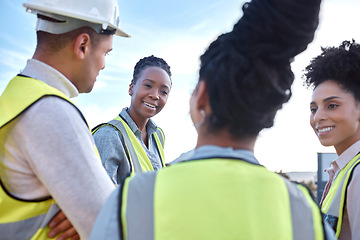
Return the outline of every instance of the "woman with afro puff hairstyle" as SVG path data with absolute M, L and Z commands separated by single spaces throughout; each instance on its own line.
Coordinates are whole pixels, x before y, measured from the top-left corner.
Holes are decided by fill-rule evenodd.
M 313 88 L 312 98 L 310 104 L 310 124 L 322 145 L 334 147 L 338 156 L 331 164 L 331 167 L 325 170 L 329 175 L 329 180 L 326 184 L 320 205 L 324 214 L 324 219 L 328 221 L 336 232 L 336 236 L 342 240 L 351 240 L 360 239 L 360 167 L 358 166 L 360 162 L 360 118 L 360 45 L 353 40 L 351 41 L 345 41 L 338 47 L 332 47 L 322 48 L 322 53 L 318 56 L 311 60 L 310 64 L 306 68 L 303 77 L 307 86 Z

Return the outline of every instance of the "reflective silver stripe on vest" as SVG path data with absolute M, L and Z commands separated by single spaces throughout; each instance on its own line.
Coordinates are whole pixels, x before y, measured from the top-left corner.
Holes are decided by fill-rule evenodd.
M 293 234 L 293 240 L 311 240 L 315 239 L 315 235 L 313 215 L 313 211 L 311 206 L 301 190 L 293 183 L 289 181 L 285 180 L 289 194 L 290 203 L 291 209 L 292 220 Z
M 348 173 L 349 175 L 352 169 L 353 171 L 353 166 L 357 164 L 358 164 L 358 160 L 353 163 L 353 164 L 348 170 L 344 176 L 336 192 L 332 201 L 326 214 L 334 216 L 339 217 L 339 209 L 341 201 L 342 194 L 342 190 L 344 186 L 345 180 L 347 179 Z
M 130 240 L 141 240 L 139 239 L 154 240 L 154 201 L 154 189 L 156 174 L 156 172 L 147 172 L 144 174 L 139 174 L 129 182 L 127 200 L 126 220 L 127 224 L 127 239 Z
M 0 240 L 17 240 L 31 239 L 39 229 L 46 227 L 49 222 L 59 211 L 59 207 L 55 204 L 50 206 L 50 207 L 47 213 L 31 218 L 24 220 L 16 222 L 0 224 Z
M 108 123 L 116 127 L 119 131 L 125 142 L 125 146 L 124 146 L 128 151 L 130 155 L 130 159 L 129 160 L 133 163 L 134 171 L 135 172 L 142 172 L 142 169 L 136 153 L 134 148 L 127 134 L 126 130 L 121 121 L 117 120 L 112 120 Z
M 159 138 L 159 139 L 161 143 L 162 147 L 164 147 L 164 139 L 163 132 L 158 128 L 157 127 L 156 133 Z
M 130 240 L 146 239 L 150 240 L 154 240 L 154 201 L 154 191 L 156 175 L 156 172 L 151 172 L 147 174 L 138 175 L 129 182 L 127 204 L 126 219 L 127 225 L 127 239 Z M 289 195 L 291 211 L 293 232 L 293 240 L 315 240 L 315 235 L 313 214 L 313 210 L 311 206 L 301 190 L 295 184 L 285 180 Z

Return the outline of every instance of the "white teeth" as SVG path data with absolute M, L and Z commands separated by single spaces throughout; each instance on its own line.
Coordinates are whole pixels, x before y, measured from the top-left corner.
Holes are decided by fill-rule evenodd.
M 144 102 L 145 105 L 151 107 L 151 108 L 155 108 L 155 106 L 148 103 Z
M 323 133 L 327 131 L 329 131 L 333 129 L 333 127 L 326 127 L 328 128 L 318 129 L 319 134 L 320 133 Z

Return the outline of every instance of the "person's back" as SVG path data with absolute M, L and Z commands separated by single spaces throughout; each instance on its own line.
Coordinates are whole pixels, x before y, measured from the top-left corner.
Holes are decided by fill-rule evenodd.
M 331 230 L 323 225 L 319 209 L 306 188 L 291 182 L 279 175 L 269 171 L 258 163 L 251 151 L 217 147 L 208 145 L 197 148 L 191 157 L 159 171 L 136 175 L 127 179 L 122 186 L 113 193 L 98 216 L 96 223 L 91 235 L 91 239 L 193 239 L 244 239 L 248 240 L 267 239 L 287 240 L 292 239 L 334 239 Z
M 22 73 L 12 79 L 0 98 L 0 158 L 1 164 L 0 173 L 1 185 L 0 208 L 8 211 L 2 211 L 0 225 L 1 239 L 45 239 L 49 231 L 47 224 L 60 207 L 74 226 L 82 239 L 87 239 L 96 216 L 106 198 L 115 187 L 102 167 L 89 129 L 83 116 L 70 99 L 81 93 L 90 92 L 98 74 L 105 67 L 104 58 L 106 53 L 112 50 L 113 34 L 128 36 L 118 28 L 118 7 L 116 2 L 111 0 L 100 3 L 85 1 L 63 1 L 50 4 L 40 0 L 33 0 L 23 5 L 38 16 L 37 31 L 38 43 L 33 58 L 28 60 L 27 64 Z M 91 19 L 87 13 L 88 9 L 99 10 L 99 16 Z M 83 4 L 82 9 L 76 9 L 75 4 Z
M 197 149 L 193 159 L 169 167 L 155 174 L 142 176 L 131 179 L 124 184 L 122 195 L 122 207 L 127 210 L 121 210 L 121 221 L 123 225 L 123 239 L 237 239 L 308 239 L 323 239 L 323 228 L 320 211 L 310 197 L 304 187 L 297 186 L 275 173 L 270 172 L 264 167 L 259 165 L 254 157 L 249 152 L 247 157 L 232 158 L 220 157 L 222 158 L 205 157 L 207 152 L 212 151 L 208 145 Z M 223 149 L 218 149 L 217 153 L 223 154 Z M 144 187 L 147 191 L 140 192 Z

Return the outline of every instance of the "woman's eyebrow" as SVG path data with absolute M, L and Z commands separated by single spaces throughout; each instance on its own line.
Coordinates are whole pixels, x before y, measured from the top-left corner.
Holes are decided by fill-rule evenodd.
M 343 99 L 341 97 L 335 96 L 330 96 L 332 97 L 328 97 L 323 100 L 324 103 L 330 101 L 334 99 Z M 311 103 L 310 101 L 310 105 L 316 104 L 316 102 L 312 101 Z

